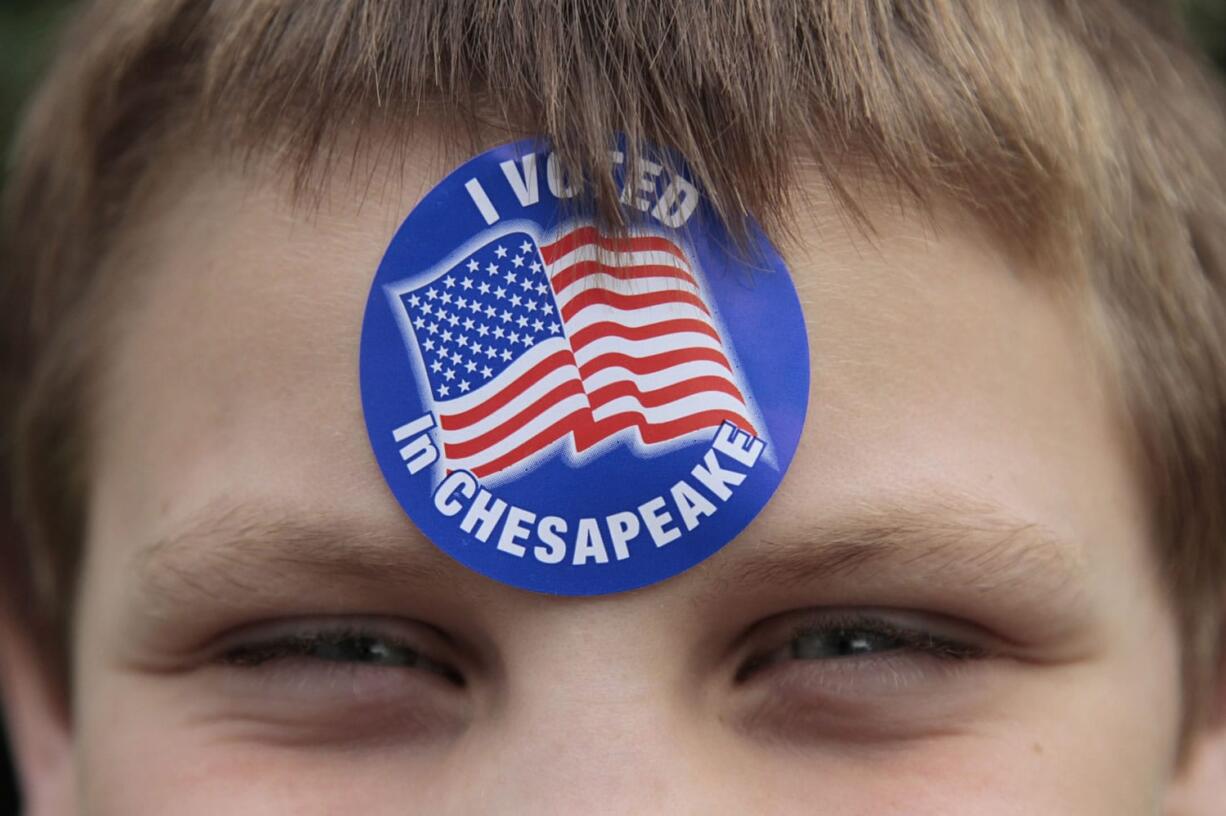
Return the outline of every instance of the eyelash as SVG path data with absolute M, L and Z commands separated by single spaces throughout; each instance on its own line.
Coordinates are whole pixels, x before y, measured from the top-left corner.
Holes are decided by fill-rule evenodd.
M 330 662 L 360 666 L 364 661 L 320 656 L 320 648 L 339 649 L 344 646 L 358 646 L 372 652 L 376 644 L 387 652 L 401 652 L 403 662 L 379 665 L 375 668 L 406 668 L 432 672 L 459 687 L 465 686 L 465 678 L 453 667 L 426 656 L 421 649 L 404 639 L 388 635 L 370 628 L 347 627 L 309 630 L 239 645 L 226 650 L 219 659 L 222 664 L 235 667 L 252 669 L 295 660 Z
M 882 616 L 862 613 L 840 613 L 808 618 L 769 637 L 770 645 L 753 653 L 736 671 L 734 679 L 739 684 L 749 681 L 754 675 L 785 663 L 838 661 L 842 666 L 855 662 L 896 660 L 906 655 L 914 659 L 917 655 L 953 663 L 986 657 L 987 650 L 956 639 L 938 635 L 919 626 L 906 626 Z M 462 689 L 466 684 L 464 676 L 453 667 L 430 658 L 408 640 L 378 631 L 376 627 L 347 626 L 339 628 L 316 628 L 237 645 L 224 652 L 219 659 L 222 664 L 238 668 L 252 669 L 295 661 L 314 661 L 363 668 L 362 652 L 399 653 L 400 662 L 382 663 L 367 667 L 375 669 L 407 668 L 431 672 Z M 838 654 L 821 657 L 803 657 L 796 654 L 798 642 L 803 639 L 837 636 L 848 642 L 855 638 L 887 641 L 889 647 L 860 654 Z M 333 650 L 341 653 L 335 657 L 320 654 L 321 650 Z
M 829 661 L 882 661 L 908 654 L 912 657 L 918 655 L 949 662 L 960 662 L 986 657 L 989 653 L 987 649 L 959 640 L 939 635 L 918 626 L 905 626 L 881 616 L 852 613 L 829 615 L 818 620 L 810 619 L 790 627 L 783 638 L 776 637 L 771 639 L 775 645 L 768 649 L 753 653 L 737 670 L 735 678 L 738 683 L 744 682 L 757 673 L 786 662 Z M 867 636 L 884 639 L 893 644 L 889 648 L 864 654 L 835 655 L 823 658 L 806 658 L 795 655 L 795 646 L 801 638 L 840 635 L 848 641 L 853 636 Z

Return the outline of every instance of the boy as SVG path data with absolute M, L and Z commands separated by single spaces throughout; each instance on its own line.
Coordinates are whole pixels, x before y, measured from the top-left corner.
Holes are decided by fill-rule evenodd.
M 100 2 L 85 9 L 27 120 L 10 177 L 3 327 L 14 535 L 6 544 L 3 662 L 6 709 L 31 813 L 1220 813 L 1226 794 L 1221 620 L 1226 563 L 1226 155 L 1219 99 L 1164 10 L 1128 1 L 629 3 L 625 2 Z M 547 376 L 549 389 L 522 411 L 505 412 Z M 657 354 L 688 354 L 682 374 Z

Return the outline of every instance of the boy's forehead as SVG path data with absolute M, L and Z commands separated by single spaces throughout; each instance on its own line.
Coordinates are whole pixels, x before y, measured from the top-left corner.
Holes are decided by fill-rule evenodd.
M 358 389 L 358 343 L 371 279 L 396 227 L 438 175 L 438 161 L 421 160 L 386 176 L 334 176 L 316 206 L 295 205 L 281 184 L 257 177 L 212 172 L 176 190 L 119 258 L 135 270 L 117 346 L 102 381 L 91 526 L 97 546 L 135 548 L 172 537 L 210 505 L 296 507 L 379 520 L 390 529 L 404 523 L 369 451 Z M 811 401 L 801 443 L 782 490 L 758 524 L 798 528 L 846 515 L 848 507 L 912 504 L 917 497 L 957 494 L 1054 531 L 1060 540 L 1089 548 L 1138 540 L 1137 496 L 1113 404 L 1100 386 L 1093 352 L 1073 311 L 1024 281 L 1003 253 L 968 223 L 878 214 L 871 240 L 843 217 L 835 203 L 810 190 L 793 240 L 781 245 L 801 300 L 810 339 Z

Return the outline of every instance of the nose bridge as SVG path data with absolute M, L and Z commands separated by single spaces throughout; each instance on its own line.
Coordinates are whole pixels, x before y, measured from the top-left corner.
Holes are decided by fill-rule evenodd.
M 655 695 L 632 694 L 610 699 L 579 693 L 555 693 L 545 684 L 531 703 L 514 709 L 496 726 L 498 734 L 486 744 L 497 747 L 486 768 L 496 768 L 482 797 L 481 812 L 511 813 L 606 814 L 681 813 L 702 811 L 694 797 L 695 775 L 689 764 L 693 753 L 684 749 L 668 709 Z
M 491 781 L 499 791 L 495 812 L 626 814 L 693 811 L 694 752 L 683 747 L 688 735 L 684 723 L 692 716 L 680 675 L 682 662 L 664 628 L 614 605 L 582 605 L 563 610 L 570 613 L 536 620 L 518 632 L 507 665 L 505 705 L 489 723 L 489 745 L 497 746 L 497 774 Z

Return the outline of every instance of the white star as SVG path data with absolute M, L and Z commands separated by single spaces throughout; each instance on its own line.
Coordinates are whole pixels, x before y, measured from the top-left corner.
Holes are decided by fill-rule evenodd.
M 422 329 L 425 324 L 425 320 L 420 315 L 413 320 L 413 324 L 416 329 Z
M 473 299 L 469 305 L 470 310 L 478 314 L 481 312 L 482 308 L 481 304 L 477 299 Z
M 441 296 L 441 301 L 444 303 L 449 304 L 453 301 L 450 292 L 444 291 Z
M 448 313 L 444 310 L 441 309 L 436 312 L 436 316 L 437 320 L 440 324 L 448 320 Z
M 509 322 L 512 318 L 512 314 L 508 311 L 504 310 L 500 315 L 500 319 L 504 322 Z
M 511 296 L 511 302 L 512 306 L 517 307 L 522 304 L 522 298 L 518 294 Z
M 546 314 L 552 314 L 554 310 L 552 305 L 549 302 L 543 303 L 541 309 Z
M 470 373 L 474 372 L 476 369 L 476 362 L 469 360 L 471 361 L 466 362 L 464 366 L 466 371 Z
M 453 352 L 450 357 L 451 360 L 454 364 L 459 365 L 462 359 L 461 355 L 457 352 Z
M 444 378 L 448 381 L 452 381 L 455 376 L 455 371 L 452 369 L 448 369 L 443 374 Z
M 496 339 L 502 339 L 505 335 L 505 333 L 501 326 L 495 327 L 493 334 Z
M 513 344 L 520 342 L 520 335 L 516 332 L 512 332 L 509 336 L 509 341 Z
M 531 278 L 525 277 L 521 282 L 521 286 L 525 291 L 529 291 L 533 289 L 534 285 Z
M 512 260 L 513 265 L 517 268 L 523 267 L 524 262 L 524 258 L 520 255 L 516 255 Z
M 482 353 L 484 346 L 480 343 L 473 343 L 470 348 L 471 352 L 475 355 Z
M 522 315 L 515 320 L 517 325 L 522 328 L 528 326 L 528 320 L 526 316 Z
M 463 325 L 465 330 L 472 330 L 475 324 L 474 320 L 470 317 L 464 319 Z
M 455 280 L 453 276 L 449 275 L 444 279 L 444 285 L 449 289 L 455 287 Z
M 509 270 L 503 277 L 505 281 L 509 284 L 513 283 L 519 278 L 514 272 Z
M 487 272 L 492 275 L 496 275 L 499 271 L 498 266 L 492 262 L 486 266 Z
M 501 299 L 506 296 L 506 289 L 500 286 L 496 289 L 494 293 L 496 298 Z
M 458 325 L 459 321 L 458 315 L 450 314 L 447 319 L 448 324 L 455 328 Z
M 532 248 L 531 244 L 525 240 L 523 244 L 521 244 L 520 249 L 521 252 L 526 254 L 530 252 Z
M 527 311 L 531 312 L 535 312 L 538 306 L 537 302 L 534 300 L 530 300 L 525 304 Z
M 541 271 L 541 264 L 534 260 L 532 264 L 530 264 L 530 268 L 533 273 Z
M 537 294 L 543 296 L 546 292 L 547 288 L 544 283 L 538 283 L 535 288 Z
M 442 338 L 443 342 L 450 342 L 452 339 L 452 333 L 448 330 L 444 330 L 442 333 Z
M 548 327 L 551 334 L 556 334 L 560 331 L 560 327 L 557 322 L 551 322 Z
M 481 370 L 482 377 L 488 378 L 492 376 L 492 370 L 487 366 L 483 366 Z
M 466 380 L 464 380 L 459 383 L 461 393 L 469 391 L 470 387 L 470 383 Z
M 419 306 L 421 301 L 418 295 L 412 294 L 408 300 L 409 305 L 415 308 Z
M 439 387 L 439 392 L 440 396 L 445 397 L 449 395 L 450 390 L 449 386 L 444 384 Z
M 523 342 L 526 347 L 529 347 L 533 345 L 535 341 L 531 335 L 524 335 Z
M 432 351 L 435 345 L 433 338 L 427 338 L 423 345 L 424 349 L 428 351 Z
M 488 294 L 490 290 L 490 286 L 487 282 L 483 282 L 477 287 L 482 295 Z
M 440 346 L 438 350 L 439 358 L 444 360 L 450 355 L 450 350 L 444 346 Z
M 475 258 L 470 258 L 466 265 L 468 270 L 471 272 L 476 272 L 479 268 L 479 264 Z
M 427 331 L 432 335 L 438 333 L 439 328 L 437 323 L 432 322 L 427 325 Z
M 468 307 L 468 301 L 465 297 L 461 296 L 456 299 L 455 304 L 456 309 L 464 309 Z
M 532 323 L 532 327 L 535 332 L 541 332 L 545 326 L 540 319 L 535 319 Z
M 477 328 L 477 334 L 481 337 L 485 337 L 489 331 L 488 327 L 484 324 L 480 324 Z
M 492 305 L 487 305 L 485 308 L 485 315 L 490 318 L 494 317 L 497 313 L 496 308 Z
M 431 363 L 431 368 L 432 372 L 437 373 L 441 371 L 442 365 L 443 364 L 437 359 Z
M 421 305 L 421 312 L 424 314 L 431 314 L 433 310 L 433 306 L 428 302 Z
M 504 350 L 501 354 L 501 358 L 505 361 L 510 361 L 512 358 L 512 353 L 508 350 Z
M 437 299 L 438 295 L 437 291 L 431 288 L 432 289 L 427 290 L 426 295 L 428 299 L 432 300 Z
M 500 259 L 505 258 L 507 254 L 506 248 L 500 245 L 495 250 L 495 255 Z
M 461 286 L 466 290 L 472 289 L 473 284 L 472 279 L 468 277 L 464 277 L 461 282 Z
M 457 340 L 457 344 L 462 347 L 467 346 L 469 341 L 468 337 L 464 335 L 460 335 Z
M 497 356 L 497 351 L 492 345 L 486 348 L 486 356 L 492 359 Z

